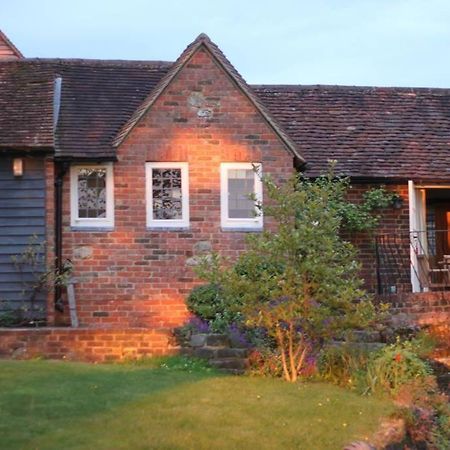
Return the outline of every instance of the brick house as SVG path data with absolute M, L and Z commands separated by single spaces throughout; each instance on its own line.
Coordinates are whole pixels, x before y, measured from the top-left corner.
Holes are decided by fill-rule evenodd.
M 42 352 L 55 356 L 73 354 L 81 358 L 102 359 L 167 351 L 167 335 L 173 327 L 182 324 L 187 316 L 184 297 L 197 282 L 193 270 L 198 256 L 215 250 L 233 258 L 244 248 L 245 235 L 270 225 L 266 219 L 254 217 L 252 204 L 245 194 L 264 195 L 253 165 L 281 182 L 298 169 L 313 177 L 326 170 L 328 159 L 337 159 L 337 171 L 352 178 L 352 197 L 357 200 L 371 186 L 383 185 L 399 194 L 394 206 L 385 209 L 378 236 L 350 236 L 359 247 L 367 287 L 419 322 L 447 322 L 449 313 L 450 223 L 450 90 L 433 89 L 320 86 L 249 86 L 208 36 L 202 34 L 188 46 L 174 63 L 157 61 L 117 61 L 25 58 L 4 35 L 0 35 L 0 295 L 3 310 L 25 304 L 28 314 L 45 321 L 49 327 L 36 330 L 0 331 L 0 351 L 9 351 L 22 341 L 30 354 Z M 64 291 L 32 293 L 22 287 L 45 267 L 18 267 L 10 259 L 29 247 L 30 235 L 46 260 L 46 267 L 61 266 L 69 258 L 74 266 L 76 310 L 82 329 L 50 327 L 69 324 L 67 300 Z

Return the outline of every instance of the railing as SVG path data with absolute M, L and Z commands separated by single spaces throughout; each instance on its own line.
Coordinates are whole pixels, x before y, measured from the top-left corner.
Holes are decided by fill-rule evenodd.
M 436 230 L 432 229 L 425 231 L 414 231 L 410 233 L 410 240 L 413 269 L 416 277 L 420 286 L 421 291 L 436 290 L 441 290 L 450 288 L 450 230 Z
M 413 278 L 413 284 L 418 291 L 437 291 L 450 289 L 450 230 L 438 230 L 430 229 L 425 231 L 414 231 L 408 234 L 400 235 L 386 234 L 376 236 L 377 278 L 377 288 L 378 294 L 383 295 L 395 294 L 401 292 L 411 292 L 411 278 Z

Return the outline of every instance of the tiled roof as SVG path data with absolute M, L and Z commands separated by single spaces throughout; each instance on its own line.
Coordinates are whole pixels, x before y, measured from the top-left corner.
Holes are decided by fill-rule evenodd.
M 313 176 L 327 169 L 327 160 L 334 159 L 338 161 L 337 169 L 339 173 L 362 178 L 399 178 L 450 180 L 450 89 L 356 87 L 334 86 L 269 86 L 253 86 L 254 90 L 295 142 L 307 161 L 307 173 Z
M 243 78 L 215 43 L 213 43 L 207 35 L 202 33 L 186 48 L 164 77 L 135 112 L 119 133 L 114 142 L 115 147 L 119 145 L 127 135 L 170 83 L 197 50 L 202 46 L 207 49 L 244 94 L 261 114 L 268 124 L 278 136 L 290 152 L 302 162 L 304 162 L 302 155 L 298 151 L 296 145 L 288 134 L 284 131 L 264 105 L 254 93 Z
M 355 177 L 366 178 L 450 180 L 450 89 L 387 88 L 322 86 L 246 86 L 247 92 L 254 97 L 255 105 L 271 112 L 267 116 L 278 129 L 280 135 L 287 133 L 289 139 L 307 162 L 308 174 L 314 176 L 326 169 L 328 159 L 338 159 L 338 172 Z M 173 63 L 159 62 L 36 59 L 0 61 L 0 148 L 11 147 L 55 147 L 56 156 L 68 158 L 114 158 L 116 150 L 113 144 L 120 130 L 124 130 L 160 91 L 173 70 Z M 53 133 L 53 110 L 54 78 L 62 77 L 61 107 L 56 133 Z M 241 77 L 235 74 L 234 79 L 238 81 Z M 212 42 L 209 51 L 215 51 Z
M 22 62 L 11 62 L 0 62 L 0 147 L 27 147 L 43 147 L 50 148 L 54 147 L 53 122 L 53 89 L 54 77 L 51 70 L 45 69 L 36 71 L 29 65 Z
M 111 158 L 115 156 L 115 150 L 112 146 L 113 139 L 119 130 L 167 71 L 171 63 L 156 61 L 109 61 L 87 60 L 37 59 L 26 59 L 15 61 L 0 62 L 0 146 L 31 146 L 38 147 L 55 143 L 55 154 L 59 157 L 86 158 Z M 53 84 L 56 77 L 62 77 L 59 119 L 55 136 L 53 132 Z

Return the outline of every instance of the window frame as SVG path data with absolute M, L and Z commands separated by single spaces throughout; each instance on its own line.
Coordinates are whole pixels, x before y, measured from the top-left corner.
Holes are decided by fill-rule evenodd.
M 229 196 L 228 187 L 228 171 L 238 169 L 252 170 L 257 169 L 254 173 L 254 193 L 256 198 L 256 202 L 262 202 L 263 198 L 262 171 L 262 163 L 241 163 L 221 163 L 220 170 L 220 186 L 221 208 L 221 227 L 225 230 L 236 230 L 249 231 L 253 230 L 257 231 L 263 229 L 263 214 L 261 212 L 253 218 L 232 218 L 228 217 Z
M 184 229 L 189 228 L 190 223 L 189 212 L 190 208 L 189 199 L 189 164 L 186 162 L 145 162 L 146 186 L 146 227 L 149 229 Z M 152 170 L 154 169 L 181 169 L 181 187 L 182 219 L 153 219 L 153 195 Z
M 109 229 L 114 227 L 114 186 L 113 163 L 105 163 L 101 164 L 81 164 L 71 165 L 70 172 L 70 184 L 71 216 L 71 227 L 78 229 L 100 229 L 105 228 Z M 104 169 L 106 172 L 106 217 L 102 218 L 79 218 L 78 189 L 78 174 L 81 169 Z

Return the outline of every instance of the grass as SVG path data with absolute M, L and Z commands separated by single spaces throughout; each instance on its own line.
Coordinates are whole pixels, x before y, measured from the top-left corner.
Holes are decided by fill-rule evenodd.
M 195 363 L 174 357 L 162 363 L 101 365 L 48 361 L 0 361 L 0 447 L 7 449 L 197 449 L 303 449 L 307 450 L 338 449 L 355 439 L 364 439 L 376 430 L 380 417 L 390 414 L 394 408 L 390 403 L 372 398 L 365 398 L 335 386 L 319 383 L 289 384 L 280 380 L 244 377 L 222 376 Z

